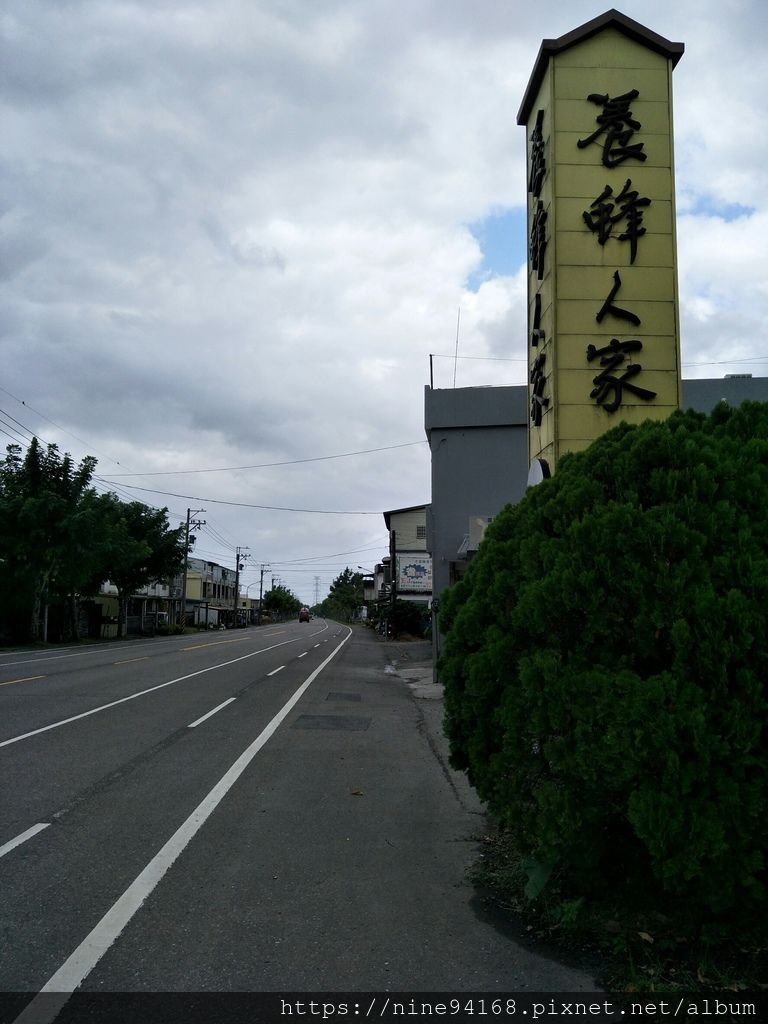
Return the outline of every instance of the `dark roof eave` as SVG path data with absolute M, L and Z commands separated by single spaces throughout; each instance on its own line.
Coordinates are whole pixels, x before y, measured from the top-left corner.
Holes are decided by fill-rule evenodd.
M 545 74 L 550 58 L 589 38 L 610 27 L 614 27 L 629 37 L 671 60 L 674 68 L 684 53 L 684 43 L 670 41 L 616 10 L 612 9 L 557 39 L 543 39 L 517 118 L 518 125 L 526 125 Z
M 428 503 L 398 509 L 390 510 L 383 512 L 386 528 L 389 529 L 391 516 L 396 514 L 417 511 L 424 509 L 425 511 L 428 506 Z

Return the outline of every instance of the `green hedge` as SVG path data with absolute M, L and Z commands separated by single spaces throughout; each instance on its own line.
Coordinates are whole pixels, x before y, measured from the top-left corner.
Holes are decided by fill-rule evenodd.
M 447 593 L 439 611 L 445 639 L 439 669 L 446 695 L 446 726 L 454 767 L 464 769 L 491 809 L 511 828 L 529 861 L 532 894 L 540 890 L 552 873 L 578 895 L 613 892 L 638 901 L 653 900 L 700 923 L 765 913 L 768 834 L 768 755 L 766 743 L 768 631 L 768 405 L 747 402 L 735 412 L 722 404 L 709 418 L 692 412 L 677 413 L 666 422 L 613 428 L 583 453 L 563 456 L 553 478 L 530 490 L 521 504 L 507 507 L 494 521 L 465 579 Z

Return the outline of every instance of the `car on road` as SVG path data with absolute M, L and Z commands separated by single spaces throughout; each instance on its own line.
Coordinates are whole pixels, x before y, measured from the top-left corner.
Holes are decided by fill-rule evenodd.
M 298 621 L 301 622 L 309 622 L 311 617 L 310 613 L 308 608 L 302 607 L 299 612 Z

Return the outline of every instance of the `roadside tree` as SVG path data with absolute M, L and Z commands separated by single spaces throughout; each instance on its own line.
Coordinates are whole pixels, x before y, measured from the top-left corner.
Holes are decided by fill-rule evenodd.
M 182 569 L 185 552 L 185 526 L 170 530 L 167 518 L 167 509 L 153 509 L 139 502 L 123 503 L 113 494 L 103 496 L 102 512 L 105 526 L 102 577 L 114 584 L 118 591 L 119 611 L 117 636 L 123 636 L 129 596 L 150 583 L 170 580 Z
M 363 575 L 346 567 L 344 571 L 334 580 L 329 589 L 329 594 L 319 607 L 320 614 L 332 618 L 344 621 L 352 620 L 364 602 Z
M 446 694 L 446 726 L 453 766 L 466 770 L 481 796 L 513 833 L 527 861 L 531 897 L 553 880 L 577 899 L 605 893 L 681 916 L 699 926 L 728 927 L 765 913 L 768 901 L 765 852 L 768 847 L 768 614 L 768 405 L 748 402 L 735 411 L 722 404 L 709 416 L 678 412 L 665 422 L 617 426 L 581 453 L 562 457 L 553 478 L 530 490 L 517 506 L 508 506 L 494 521 L 465 578 L 447 593 L 439 611 L 445 639 L 439 670 Z
M 9 445 L 5 459 L 0 462 L 0 559 L 4 581 L 2 599 L 7 620 L 14 638 L 38 640 L 42 637 L 45 605 L 60 596 L 62 589 L 61 571 L 66 565 L 71 582 L 75 586 L 73 553 L 80 550 L 87 510 L 93 507 L 95 493 L 89 485 L 96 465 L 95 458 L 87 457 L 77 467 L 69 454 L 61 456 L 56 445 L 43 446 L 34 437 L 25 454 L 19 446 Z
M 284 620 L 297 615 L 302 605 L 300 600 L 287 588 L 281 585 L 275 585 L 263 597 L 263 609 L 267 612 L 276 620 Z

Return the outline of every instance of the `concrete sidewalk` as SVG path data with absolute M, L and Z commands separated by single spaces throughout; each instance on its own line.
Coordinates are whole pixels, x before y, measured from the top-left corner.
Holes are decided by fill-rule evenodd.
M 592 955 L 565 963 L 565 955 L 539 941 L 524 921 L 499 908 L 489 894 L 477 891 L 468 879 L 468 874 L 483 856 L 483 837 L 490 831 L 485 807 L 463 772 L 457 772 L 450 767 L 448 741 L 443 730 L 443 685 L 434 682 L 431 642 L 416 640 L 388 640 L 376 637 L 386 663 L 384 673 L 405 685 L 418 715 L 419 731 L 428 744 L 433 757 L 440 767 L 446 785 L 453 793 L 453 825 L 457 834 L 472 839 L 464 844 L 464 866 L 461 876 L 455 879 L 454 897 L 465 900 L 468 913 L 475 916 L 466 934 L 488 944 L 488 966 L 507 947 L 508 966 L 499 972 L 515 990 L 577 991 L 600 991 L 596 978 L 603 964 Z M 495 936 L 492 940 L 485 929 Z

